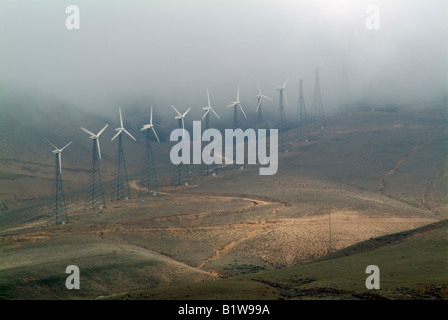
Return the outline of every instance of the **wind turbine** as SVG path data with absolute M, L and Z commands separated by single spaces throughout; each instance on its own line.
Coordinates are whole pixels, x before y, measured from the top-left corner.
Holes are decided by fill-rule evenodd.
M 188 165 L 181 162 L 180 164 L 174 166 L 173 169 L 171 183 L 172 186 L 177 186 L 182 185 L 182 180 L 184 180 L 184 185 L 189 185 L 191 182 L 190 176 L 190 172 L 188 168 Z M 178 128 L 183 128 L 182 137 L 184 140 L 184 132 L 185 128 L 184 123 L 184 119 L 185 117 L 191 109 L 192 108 L 188 108 L 186 112 L 182 114 L 172 105 L 171 106 L 174 111 L 178 114 L 174 119 L 178 120 Z M 190 143 L 189 141 L 186 143 Z
M 207 94 L 208 104 L 207 106 L 202 108 L 205 112 L 202 118 L 203 121 L 204 117 L 206 119 L 205 130 L 210 129 L 210 110 L 219 120 L 220 118 L 211 105 L 209 93 L 208 88 L 207 90 Z M 211 165 L 203 163 L 200 168 L 199 170 L 199 174 L 207 177 L 210 173 L 210 169 Z
M 148 124 L 144 124 L 142 128 L 140 130 L 142 131 L 150 129 L 152 129 L 152 130 L 154 134 L 157 139 L 157 140 L 160 144 L 160 141 L 156 132 L 154 128 L 153 122 L 153 108 L 151 105 L 150 110 L 150 123 Z M 148 131 L 147 131 L 148 133 L 150 132 Z
M 240 103 L 239 96 L 239 83 L 238 85 L 237 92 L 237 96 L 236 100 L 231 102 L 227 107 L 229 108 L 233 107 L 234 109 L 233 130 L 234 128 L 234 130 L 238 128 L 239 128 L 238 116 L 237 111 L 238 106 L 240 107 L 241 111 L 246 119 L 247 119 L 247 117 Z
M 60 214 L 65 214 L 65 219 L 60 223 L 64 224 L 69 222 L 68 221 L 66 206 L 65 197 L 63 189 L 61 175 L 62 171 L 61 162 L 61 155 L 63 150 L 73 142 L 70 142 L 62 148 L 57 148 L 54 144 L 47 140 L 55 149 L 51 152 L 55 155 L 55 183 L 53 193 L 53 200 L 50 206 L 50 210 L 48 222 L 49 223 L 54 219 L 56 224 L 59 224 L 59 218 Z
M 99 139 L 100 136 L 108 126 L 107 124 L 96 134 L 95 134 L 85 128 L 81 127 L 82 130 L 88 134 L 89 134 L 89 138 L 93 140 L 92 158 L 92 162 L 90 179 L 90 183 L 86 193 L 85 208 L 89 207 L 92 209 L 96 207 L 105 207 L 104 193 L 100 174 L 99 165 L 98 159 L 101 159 L 101 153 Z
M 183 114 L 181 114 L 172 104 L 171 106 L 175 112 L 179 115 L 175 116 L 176 121 L 177 119 L 178 121 L 178 128 L 186 129 L 185 128 L 184 123 L 184 119 L 185 117 L 191 109 L 191 107 L 187 109 L 187 111 Z
M 88 134 L 91 136 L 89 138 L 93 140 L 94 144 L 94 149 L 95 147 L 95 142 L 96 140 L 96 145 L 98 152 L 99 159 L 101 159 L 101 153 L 99 141 L 99 137 L 104 131 L 108 126 L 108 124 L 107 124 L 96 134 L 95 134 L 88 130 L 82 127 L 80 128 Z
M 150 118 L 149 124 L 144 124 L 140 131 L 146 131 L 146 141 L 145 158 L 143 176 L 141 180 L 143 184 L 147 189 L 149 195 L 153 189 L 155 194 L 159 191 L 155 165 L 154 163 L 154 159 L 152 151 L 152 147 L 150 137 L 150 128 L 160 144 L 160 141 L 154 127 L 153 122 L 153 108 L 151 105 Z
M 207 106 L 202 108 L 202 110 L 206 111 L 203 116 L 202 119 L 206 118 L 206 124 L 205 129 L 209 129 L 210 127 L 210 110 L 219 120 L 220 118 L 216 112 L 213 109 L 210 102 L 209 92 L 207 88 L 207 92 L 208 104 Z
M 61 154 L 64 149 L 71 144 L 72 144 L 72 141 L 67 144 L 67 145 L 62 148 L 60 148 L 56 147 L 53 143 L 48 140 L 47 140 L 50 144 L 51 145 L 56 149 L 51 152 L 55 154 L 57 159 L 57 164 L 60 175 L 62 173 L 61 160 Z
M 114 130 L 118 133 L 110 140 L 113 141 L 118 137 L 118 159 L 112 194 L 112 198 L 116 200 L 126 199 L 126 200 L 130 199 L 130 192 L 127 175 L 124 155 L 122 141 L 122 133 L 124 132 L 135 141 L 137 140 L 124 128 L 123 123 L 121 108 L 119 108 L 120 122 L 120 126 Z
M 288 108 L 288 103 L 285 92 L 288 79 L 287 79 L 282 86 L 276 85 L 278 87 L 275 89 L 279 91 L 279 104 L 278 127 L 278 131 L 280 139 L 280 152 L 288 152 L 289 150 L 289 136 L 287 132 L 283 132 L 287 130 L 287 126 L 284 108 L 283 103 L 283 97 L 285 97 L 285 101 Z
M 130 136 L 135 142 L 137 140 L 124 128 L 123 123 L 121 109 L 119 106 L 120 123 L 120 127 L 119 127 L 114 130 L 118 133 L 110 140 L 112 141 L 123 132 L 124 132 Z
M 273 100 L 272 99 L 262 94 L 261 89 L 257 80 L 256 81 L 259 93 L 258 95 L 254 96 L 254 97 L 258 99 L 258 102 L 256 110 L 257 116 L 257 126 L 260 127 L 263 125 L 264 121 L 263 122 L 261 103 L 263 99 L 264 98 L 269 100 Z

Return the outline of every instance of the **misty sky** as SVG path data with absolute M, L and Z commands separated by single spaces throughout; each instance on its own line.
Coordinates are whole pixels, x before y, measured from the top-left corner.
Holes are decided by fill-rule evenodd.
M 209 88 L 213 105 L 219 113 L 232 113 L 224 106 L 235 99 L 237 84 L 241 86 L 241 100 L 244 108 L 255 109 L 256 78 L 265 94 L 275 99 L 265 105 L 277 106 L 278 95 L 273 83 L 282 83 L 288 78 L 287 95 L 289 104 L 296 108 L 298 92 L 298 76 L 310 75 L 315 65 L 322 64 L 320 73 L 324 105 L 329 109 L 337 107 L 340 101 L 343 66 L 346 65 L 348 94 L 351 99 L 358 99 L 373 94 L 376 101 L 403 103 L 425 99 L 439 99 L 446 90 L 447 68 L 448 2 L 443 0 L 407 1 L 277 1 L 273 0 L 257 1 L 241 0 L 147 1 L 36 1 L 0 0 L 0 85 L 26 92 L 33 90 L 55 96 L 80 107 L 98 110 L 113 108 L 135 102 L 172 112 L 170 103 L 182 110 L 191 107 L 199 114 L 199 109 L 207 104 L 205 88 Z M 65 8 L 72 4 L 80 7 L 80 30 L 67 30 Z M 380 30 L 367 30 L 364 23 L 367 18 L 366 7 L 373 4 L 380 8 Z M 312 105 L 313 77 L 305 81 L 306 104 Z

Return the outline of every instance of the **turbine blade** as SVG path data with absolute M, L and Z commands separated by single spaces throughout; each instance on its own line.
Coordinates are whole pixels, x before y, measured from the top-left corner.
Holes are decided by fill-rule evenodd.
M 63 154 L 59 153 L 58 155 L 59 161 L 59 169 L 60 175 L 62 172 L 61 159 L 61 155 Z
M 62 151 L 68 146 L 73 143 L 72 142 L 72 141 L 69 143 L 60 150 L 61 151 Z
M 286 105 L 289 109 L 289 106 L 287 98 L 286 93 L 284 94 Z
M 96 139 L 98 151 L 99 157 L 100 160 L 101 158 L 101 153 L 99 139 L 98 138 Z
M 47 141 L 56 149 L 60 149 L 58 148 L 51 142 L 47 139 Z
M 172 104 L 171 106 L 179 116 L 183 116 L 182 115 Z
M 220 119 L 220 118 L 217 113 L 212 109 L 214 108 L 209 109 L 215 114 L 218 119 Z
M 259 101 L 256 109 L 256 113 L 257 113 L 261 104 L 261 102 L 262 98 L 260 96 Z
M 210 99 L 209 94 L 208 87 L 207 89 L 207 93 L 208 103 L 208 107 L 211 107 Z
M 120 129 L 122 130 L 119 130 L 115 136 L 111 139 L 111 141 L 115 140 L 115 138 L 119 136 L 123 131 L 125 129 Z
M 152 125 L 152 121 L 153 107 L 151 106 L 150 120 L 150 124 Z
M 288 81 L 288 79 L 284 82 L 283 87 L 284 88 L 285 88 Z
M 210 109 L 207 109 L 207 110 L 204 114 L 202 118 L 203 120 L 205 116 L 209 113 Z
M 120 121 L 121 128 L 123 128 L 123 121 L 122 117 L 121 108 L 119 107 Z
M 182 130 L 183 128 L 182 134 L 183 140 L 184 138 L 184 129 L 185 131 L 184 124 L 184 118 L 182 118 L 181 122 L 182 120 Z
M 82 127 L 81 128 L 82 130 L 92 136 L 95 136 L 95 134 L 86 129 Z
M 187 110 L 182 116 L 183 117 L 185 117 L 191 109 L 191 107 L 188 109 Z
M 263 95 L 262 97 L 272 101 L 272 99 L 268 97 Z
M 158 142 L 160 143 L 160 141 L 154 128 L 155 127 L 151 127 L 151 128 L 153 131 L 156 137 Z
M 129 135 L 135 142 L 137 140 L 125 129 L 122 130 Z
M 96 136 L 99 137 L 104 131 L 108 126 L 110 124 L 106 124 L 103 128 Z
M 247 117 L 241 105 L 242 104 L 238 104 L 245 118 L 247 119 Z
M 237 99 L 235 100 L 239 101 L 239 85 L 238 83 L 237 92 Z

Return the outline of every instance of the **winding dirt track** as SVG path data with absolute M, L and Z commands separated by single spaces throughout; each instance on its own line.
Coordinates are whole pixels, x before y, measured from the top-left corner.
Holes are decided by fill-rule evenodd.
M 264 217 L 264 219 L 256 223 L 251 223 L 252 226 L 261 225 L 265 224 L 279 211 L 285 207 L 285 204 L 281 202 L 268 201 L 251 198 L 244 196 L 240 197 L 236 196 L 218 195 L 212 195 L 215 197 L 224 198 L 228 200 L 235 199 L 249 201 L 251 204 L 242 208 L 237 209 L 236 211 L 245 211 L 254 206 L 266 206 L 274 204 L 281 204 Z M 200 269 L 205 265 L 219 258 L 233 250 L 233 248 L 239 244 L 252 238 L 260 233 L 259 229 L 256 228 L 241 238 L 230 242 L 220 248 L 216 249 L 213 255 L 205 259 L 199 264 L 197 268 Z M 129 182 L 129 186 L 134 189 L 142 191 L 146 190 L 138 185 L 137 180 L 133 180 Z M 155 218 L 158 219 L 168 219 L 193 216 L 190 214 L 169 216 L 161 218 Z M 193 214 L 195 218 L 203 217 L 214 214 L 213 212 L 203 212 L 205 213 Z M 217 227 L 219 226 L 197 226 L 191 228 L 206 228 Z M 167 192 L 158 192 L 161 194 L 172 194 Z M 246 223 L 237 223 L 231 225 L 241 225 Z M 164 228 L 164 230 L 168 230 L 171 228 Z M 200 194 L 196 195 L 200 197 Z

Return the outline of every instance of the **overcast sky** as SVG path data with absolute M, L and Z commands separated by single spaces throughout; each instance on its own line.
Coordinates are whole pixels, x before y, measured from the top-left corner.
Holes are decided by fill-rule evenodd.
M 272 107 L 277 105 L 278 94 L 273 83 L 282 83 L 288 78 L 287 95 L 290 105 L 297 106 L 298 77 L 310 74 L 316 65 L 322 64 L 320 71 L 323 100 L 326 107 L 333 108 L 339 104 L 341 97 L 341 84 L 344 65 L 346 66 L 348 95 L 352 98 L 364 97 L 373 92 L 376 100 L 404 103 L 425 98 L 438 99 L 446 88 L 447 70 L 448 2 L 444 0 L 406 1 L 353 1 L 205 0 L 80 1 L 41 1 L 0 0 L 0 84 L 9 88 L 16 88 L 23 91 L 36 90 L 53 95 L 84 108 L 103 110 L 134 103 L 153 104 L 155 108 L 171 110 L 170 103 L 182 109 L 191 108 L 198 110 L 206 104 L 206 88 L 209 88 L 213 105 L 222 113 L 231 111 L 223 108 L 236 97 L 237 84 L 240 84 L 243 107 L 255 110 L 256 78 L 265 94 L 273 98 Z M 380 11 L 380 30 L 368 30 L 365 25 L 367 5 L 377 5 Z M 65 8 L 72 4 L 80 8 L 80 30 L 67 30 Z M 312 105 L 313 77 L 308 77 L 305 83 L 306 103 Z

